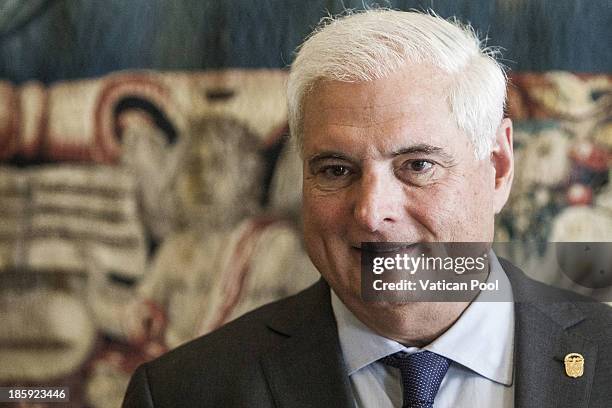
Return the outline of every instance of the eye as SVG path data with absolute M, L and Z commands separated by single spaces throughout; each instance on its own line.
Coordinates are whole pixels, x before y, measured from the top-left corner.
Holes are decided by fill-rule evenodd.
M 408 163 L 408 166 L 410 170 L 417 172 L 426 172 L 430 170 L 433 166 L 433 163 L 429 161 L 425 160 L 413 160 Z
M 327 177 L 331 179 L 332 178 L 338 178 L 345 177 L 351 174 L 351 170 L 347 166 L 341 165 L 331 165 L 323 168 L 319 171 Z
M 355 170 L 352 166 L 344 164 L 325 164 L 313 170 L 314 180 L 315 180 L 318 187 L 323 190 L 335 190 L 343 188 L 351 184 L 355 176 Z
M 395 171 L 396 176 L 407 184 L 418 186 L 424 186 L 433 182 L 441 176 L 440 170 L 444 170 L 433 161 L 422 159 L 412 159 L 403 162 Z

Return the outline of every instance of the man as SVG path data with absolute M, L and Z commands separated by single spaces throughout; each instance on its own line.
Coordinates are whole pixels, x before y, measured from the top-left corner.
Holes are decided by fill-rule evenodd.
M 292 66 L 288 87 L 290 128 L 302 148 L 304 165 L 303 202 L 304 237 L 309 255 L 323 280 L 297 295 L 259 309 L 138 369 L 126 394 L 124 407 L 208 406 L 267 407 L 391 407 L 612 407 L 612 344 L 612 318 L 606 305 L 570 302 L 573 295 L 532 282 L 510 264 L 491 255 L 489 276 L 512 288 L 512 297 L 521 302 L 365 302 L 361 296 L 361 243 L 404 243 L 404 249 L 423 242 L 492 242 L 495 216 L 508 199 L 513 174 L 512 125 L 503 115 L 506 83 L 503 71 L 470 30 L 426 14 L 373 10 L 327 22 L 303 44 Z M 565 372 L 563 359 L 571 353 L 581 354 L 583 374 L 573 379 Z

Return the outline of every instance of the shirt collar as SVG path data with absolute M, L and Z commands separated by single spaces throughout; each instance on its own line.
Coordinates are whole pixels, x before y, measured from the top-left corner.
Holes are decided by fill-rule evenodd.
M 375 333 L 352 314 L 331 289 L 332 310 L 336 319 L 339 338 L 349 376 L 381 358 L 399 351 L 411 353 L 423 350 L 432 351 L 468 368 L 488 379 L 506 385 L 512 385 L 514 326 L 514 315 L 512 293 L 510 283 L 495 254 L 490 251 L 491 270 L 487 282 L 499 281 L 499 292 L 504 294 L 506 301 L 486 301 L 487 297 L 482 291 L 457 320 L 446 332 L 431 343 L 421 349 L 414 347 L 406 347 L 399 343 Z

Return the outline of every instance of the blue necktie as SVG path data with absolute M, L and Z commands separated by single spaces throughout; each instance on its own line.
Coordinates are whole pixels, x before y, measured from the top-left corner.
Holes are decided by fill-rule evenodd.
M 443 379 L 450 365 L 450 361 L 444 357 L 429 351 L 417 352 L 419 353 L 410 354 L 403 352 L 398 352 L 379 360 L 383 363 L 399 369 L 401 373 L 402 386 L 403 390 L 403 403 L 402 408 L 433 408 L 434 400 Z

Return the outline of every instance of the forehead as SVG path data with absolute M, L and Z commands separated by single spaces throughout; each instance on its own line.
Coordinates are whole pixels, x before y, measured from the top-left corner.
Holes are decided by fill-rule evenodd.
M 303 116 L 304 152 L 337 148 L 336 144 L 341 143 L 347 148 L 363 148 L 378 150 L 393 149 L 411 144 L 427 144 L 454 149 L 452 145 L 458 142 L 466 144 L 467 138 L 461 136 L 448 101 L 448 96 L 452 78 L 447 74 L 434 67 L 422 65 L 401 70 L 386 78 L 373 81 L 361 82 L 318 81 L 305 99 Z

